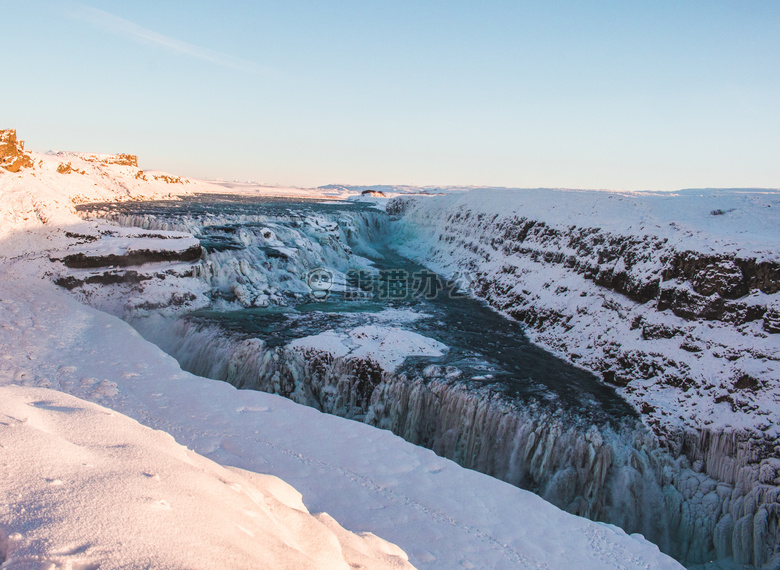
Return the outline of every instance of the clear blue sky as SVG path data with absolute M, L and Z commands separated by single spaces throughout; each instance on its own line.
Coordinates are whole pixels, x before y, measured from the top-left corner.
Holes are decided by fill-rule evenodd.
M 780 1 L 617 1 L 613 2 L 364 0 L 346 1 L 112 1 L 0 0 L 3 28 L 3 85 L 0 91 L 0 128 L 15 127 L 31 149 L 137 153 L 142 167 L 191 176 L 301 185 L 336 183 L 449 184 L 669 190 L 686 187 L 780 187 Z

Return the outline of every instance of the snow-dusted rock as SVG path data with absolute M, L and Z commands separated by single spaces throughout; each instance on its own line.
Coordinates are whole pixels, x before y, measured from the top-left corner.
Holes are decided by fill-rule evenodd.
M 0 166 L 6 170 L 13 173 L 19 172 L 21 168 L 32 166 L 32 160 L 29 154 L 24 153 L 24 142 L 17 139 L 16 130 L 11 129 L 7 130 L 0 130 Z
M 709 190 L 672 193 L 623 193 L 550 190 L 476 190 L 463 195 L 422 198 L 399 198 L 389 204 L 388 211 L 398 218 L 400 251 L 447 275 L 466 271 L 473 276 L 471 292 L 503 313 L 526 323 L 534 340 L 619 387 L 623 395 L 648 416 L 652 425 L 769 430 L 779 436 L 776 401 L 780 396 L 780 337 L 774 334 L 780 285 L 780 191 Z M 760 380 L 762 389 L 733 397 L 735 380 L 747 374 Z
M 713 537 L 716 552 L 743 564 L 776 565 L 780 486 L 758 482 L 758 472 L 769 481 L 768 463 L 780 454 L 780 336 L 776 333 L 780 279 L 780 190 L 692 190 L 673 193 L 629 193 L 558 190 L 480 190 L 455 196 L 398 198 L 388 203 L 388 212 L 397 219 L 396 239 L 400 252 L 447 276 L 465 272 L 471 275 L 471 292 L 507 316 L 526 322 L 531 339 L 578 365 L 594 371 L 635 406 L 671 453 L 686 465 L 665 488 L 672 533 L 679 536 L 698 528 Z M 695 560 L 707 556 L 707 546 L 699 544 L 687 554 Z M 691 501 L 712 511 L 694 516 L 689 507 Z

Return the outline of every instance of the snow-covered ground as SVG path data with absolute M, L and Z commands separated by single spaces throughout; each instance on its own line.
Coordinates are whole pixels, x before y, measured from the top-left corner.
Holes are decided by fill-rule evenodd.
M 4 568 L 255 568 L 350 568 L 354 567 L 411 568 L 403 550 L 373 535 L 349 533 L 327 514 L 310 515 L 297 491 L 276 477 L 220 466 L 177 443 L 168 433 L 152 430 L 119 413 L 56 390 L 12 385 L 0 387 L 0 436 L 3 467 L 0 491 L 0 557 Z
M 4 464 L 0 524 L 0 553 L 7 567 L 29 567 L 34 563 L 85 568 L 131 566 L 181 567 L 240 567 L 259 550 L 291 568 L 310 562 L 362 563 L 369 567 L 404 563 L 401 550 L 375 537 L 347 533 L 367 531 L 399 545 L 417 567 L 458 568 L 679 568 L 677 564 L 639 536 L 628 536 L 618 528 L 568 515 L 532 494 L 459 466 L 382 430 L 323 414 L 274 395 L 244 390 L 182 372 L 176 362 L 115 317 L 82 305 L 51 283 L 49 256 L 56 257 L 96 227 L 78 220 L 73 211 L 74 202 L 152 197 L 207 187 L 208 183 L 182 182 L 163 174 L 137 176 L 137 167 L 77 155 L 32 155 L 35 168 L 0 175 L 0 214 L 4 223 L 0 244 L 0 388 L 2 407 L 0 461 Z M 293 491 L 270 474 L 295 486 L 309 511 L 330 513 L 311 517 Z M 56 171 L 63 162 L 86 173 Z M 210 461 L 247 471 L 226 470 Z M 165 431 L 175 439 L 150 431 L 146 428 Z
M 441 343 L 413 332 L 390 326 L 365 325 L 352 329 L 345 333 L 330 331 L 292 341 L 288 346 L 297 349 L 313 349 L 331 354 L 336 357 L 369 358 L 378 363 L 383 370 L 392 372 L 410 356 L 441 356 L 447 348 Z

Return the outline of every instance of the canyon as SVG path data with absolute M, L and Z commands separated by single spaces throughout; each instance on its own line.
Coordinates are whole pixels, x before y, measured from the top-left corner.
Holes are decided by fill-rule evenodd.
M 756 240 L 744 253 L 723 251 L 686 229 L 682 246 L 667 231 L 642 235 L 573 224 L 563 226 L 491 210 L 489 199 L 469 203 L 466 195 L 401 197 L 387 203 L 387 215 L 373 209 L 314 214 L 299 205 L 280 202 L 275 213 L 252 214 L 246 203 L 237 206 L 242 214 L 210 212 L 195 215 L 111 205 L 84 208 L 82 213 L 131 227 L 142 236 L 177 231 L 196 236 L 204 248 L 200 260 L 180 259 L 187 271 L 167 272 L 168 286 L 160 287 L 160 273 L 142 280 L 115 266 L 100 283 L 96 272 L 71 282 L 74 293 L 95 306 L 122 316 L 192 372 L 243 387 L 279 394 L 309 406 L 386 429 L 462 464 L 533 491 L 570 512 L 640 532 L 691 567 L 714 559 L 769 568 L 777 561 L 779 462 L 777 444 L 777 336 L 772 332 L 777 288 L 776 248 Z M 463 292 L 524 325 L 533 341 L 597 376 L 593 381 L 613 387 L 629 405 L 612 423 L 577 410 L 518 397 L 499 382 L 484 382 L 470 369 L 437 363 L 397 368 L 379 365 L 375 353 L 360 357 L 340 347 L 350 339 L 285 343 L 210 315 L 179 318 L 180 314 L 217 306 L 221 312 L 301 305 L 308 295 L 303 273 L 313 266 L 329 267 L 346 284 L 349 267 L 371 268 L 364 256 L 377 260 L 390 255 L 383 247 L 394 249 L 447 277 L 468 276 Z M 603 200 L 630 198 L 604 194 Z
M 4 261 L 33 265 L 33 271 L 83 303 L 126 320 L 190 371 L 240 388 L 270 392 L 315 409 L 387 430 L 455 462 L 531 491 L 564 510 L 644 535 L 689 567 L 777 567 L 780 475 L 778 427 L 779 298 L 778 191 L 746 189 L 632 193 L 578 191 L 336 186 L 308 191 L 197 181 L 138 169 L 136 156 L 71 153 L 27 153 L 11 131 L 4 131 L 4 161 L 30 156 L 16 171 L 1 170 Z M 421 273 L 443 285 L 441 298 L 417 294 L 394 300 L 380 298 L 385 274 L 401 269 L 410 292 Z M 313 298 L 307 275 L 316 268 L 330 272 L 333 288 L 328 299 Z M 105 380 L 91 397 L 105 398 L 123 384 Z

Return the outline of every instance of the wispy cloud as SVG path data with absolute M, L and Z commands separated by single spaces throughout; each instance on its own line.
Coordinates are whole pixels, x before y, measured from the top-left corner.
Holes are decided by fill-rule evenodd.
M 168 51 L 195 58 L 237 71 L 259 73 L 271 71 L 253 62 L 217 51 L 202 47 L 167 36 L 105 11 L 82 4 L 73 2 L 67 2 L 67 13 L 73 18 L 83 21 L 112 34 L 140 43 L 159 47 Z

